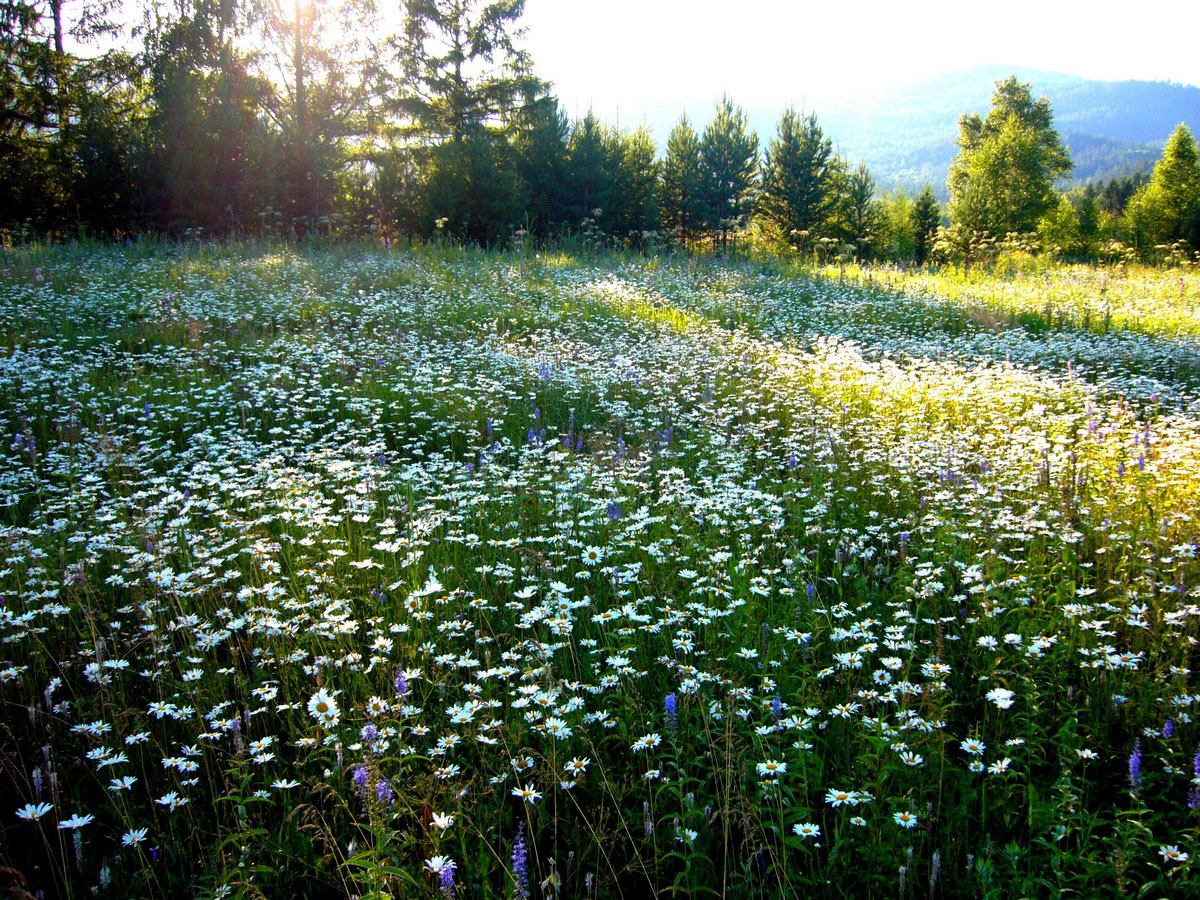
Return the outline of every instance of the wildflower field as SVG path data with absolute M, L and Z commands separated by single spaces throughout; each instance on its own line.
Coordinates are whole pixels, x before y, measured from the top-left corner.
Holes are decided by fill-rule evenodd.
M 443 248 L 140 245 L 11 249 L 0 256 L 0 710 L 0 893 L 54 897 L 1168 897 L 1199 896 L 1200 729 L 1193 718 L 1200 582 L 1200 278 L 1195 273 L 1074 269 L 988 281 L 874 271 L 822 278 L 778 264 L 501 254 Z

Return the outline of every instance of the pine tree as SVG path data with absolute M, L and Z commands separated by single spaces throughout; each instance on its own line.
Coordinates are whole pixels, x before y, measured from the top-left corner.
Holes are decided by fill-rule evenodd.
M 685 113 L 669 134 L 666 149 L 666 156 L 662 164 L 659 201 L 661 220 L 667 230 L 676 233 L 686 243 L 695 239 L 704 224 L 704 184 L 700 143 Z
M 640 246 L 643 233 L 653 229 L 658 217 L 657 204 L 658 167 L 654 143 L 648 131 L 643 127 L 629 133 L 613 132 L 610 141 L 611 189 L 614 218 L 612 228 L 615 233 Z
M 0 5 L 0 225 L 28 221 L 38 228 L 79 233 L 90 228 L 110 232 L 135 226 L 138 162 L 146 146 L 145 111 L 137 63 L 110 40 L 119 30 L 113 20 L 114 0 L 5 0 Z M 91 45 L 86 53 L 72 52 L 71 46 Z
M 775 129 L 775 136 L 767 149 L 767 159 L 763 167 L 763 183 L 760 207 L 763 217 L 781 238 L 793 246 L 801 247 L 819 237 L 834 211 L 835 199 L 835 176 L 839 166 L 833 153 L 833 144 L 822 131 L 815 114 L 801 116 L 792 108 L 787 108 Z
M 928 259 L 935 235 L 941 221 L 941 212 L 931 186 L 927 184 L 917 198 L 912 210 L 911 225 L 914 261 L 919 265 L 924 265 Z
M 359 154 L 358 149 L 376 136 L 368 101 L 383 75 L 370 37 L 376 25 L 373 3 L 360 0 L 250 0 L 256 7 L 258 52 L 253 56 L 264 83 L 270 86 L 262 106 L 280 138 L 284 188 L 281 205 L 302 231 L 335 210 L 337 198 Z M 353 29 L 338 28 L 339 23 L 353 19 L 359 27 Z M 225 0 L 223 6 L 234 7 L 232 0 Z
M 554 229 L 570 223 L 569 171 L 568 144 L 570 125 L 556 98 L 545 92 L 529 102 L 514 129 L 514 145 L 518 158 L 518 170 L 527 191 L 526 220 L 535 234 L 546 237 Z
M 835 176 L 837 168 L 830 139 L 825 137 L 814 113 L 802 118 L 793 107 L 783 113 L 777 127 L 776 135 L 769 145 L 765 162 L 760 210 L 764 218 L 778 235 L 789 244 L 800 248 L 809 240 L 816 240 L 832 213 L 835 200 Z
M 270 86 L 251 73 L 249 56 L 235 47 L 245 23 L 235 4 L 187 0 L 162 9 L 146 40 L 152 112 L 148 123 L 154 146 L 150 155 L 151 204 L 155 208 L 159 226 L 174 231 L 194 227 L 228 232 L 238 210 L 259 209 L 278 197 L 275 173 L 283 166 L 257 113 L 267 104 Z
M 758 166 L 758 138 L 749 128 L 748 117 L 729 97 L 723 97 L 717 106 L 716 115 L 705 130 L 701 143 L 701 156 L 703 167 L 706 223 L 715 231 L 721 248 L 725 248 L 731 231 L 744 225 L 752 204 Z
M 865 163 L 860 163 L 854 171 L 848 172 L 843 181 L 842 212 L 844 227 L 844 240 L 854 248 L 853 253 L 858 260 L 870 258 L 876 240 L 880 218 L 880 212 L 875 196 L 876 186 L 875 181 Z
M 516 25 L 524 11 L 524 0 L 405 0 L 405 25 L 397 50 L 404 77 L 396 109 L 409 120 L 409 132 L 430 143 L 448 140 L 460 142 L 483 127 L 505 125 L 511 119 L 514 108 L 535 93 L 541 84 L 532 74 L 529 54 L 518 45 L 524 31 Z
M 568 147 L 569 198 L 570 222 L 576 227 L 585 219 L 594 219 L 603 231 L 610 231 L 613 212 L 609 204 L 613 163 L 610 159 L 612 145 L 606 127 L 590 109 L 584 118 L 577 121 L 572 129 Z

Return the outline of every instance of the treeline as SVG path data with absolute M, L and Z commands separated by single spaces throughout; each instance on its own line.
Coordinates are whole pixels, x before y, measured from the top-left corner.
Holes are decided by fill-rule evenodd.
M 618 129 L 590 114 L 571 122 L 521 45 L 523 0 L 406 0 L 392 30 L 370 0 L 150 0 L 136 29 L 117 27 L 128 12 L 109 0 L 6 0 L 0 20 L 0 224 L 10 235 L 251 234 L 373 233 L 386 237 L 449 238 L 486 244 L 561 238 L 638 247 L 673 245 L 726 251 L 746 243 L 818 256 L 924 262 L 932 257 L 979 258 L 1014 244 L 1069 256 L 1182 253 L 1200 246 L 1200 184 L 1191 134 L 1181 126 L 1151 176 L 1057 194 L 1052 185 L 1072 163 L 1052 126 L 1049 105 L 1013 79 L 999 83 L 988 118 L 964 117 L 945 215 L 928 187 L 916 197 L 898 191 L 880 196 L 870 171 L 839 156 L 814 115 L 787 109 L 770 138 L 761 144 L 738 105 L 724 97 L 702 130 L 681 116 L 660 154 L 646 129 Z
M 1042 252 L 1077 259 L 1097 258 L 1194 261 L 1200 244 L 1200 160 L 1195 139 L 1186 125 L 1178 125 L 1149 176 L 1134 176 L 1063 193 L 1054 192 L 1053 184 L 1072 170 L 1072 160 L 1054 127 L 1050 104 L 1044 97 L 1034 101 L 1028 85 L 1010 78 L 997 83 L 987 118 L 974 114 L 960 118 L 957 156 L 948 174 L 950 227 L 938 230 L 937 252 L 956 259 L 985 259 L 1007 249 Z

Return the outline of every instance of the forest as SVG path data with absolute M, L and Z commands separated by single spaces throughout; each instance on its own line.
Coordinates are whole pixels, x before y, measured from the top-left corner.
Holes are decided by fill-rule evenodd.
M 1054 127 L 1052 108 L 1014 77 L 999 79 L 988 116 L 963 115 L 948 184 L 883 192 L 865 163 L 844 157 L 812 111 L 784 109 L 771 135 L 755 134 L 745 111 L 730 96 L 717 99 L 707 124 L 680 117 L 661 146 L 646 128 L 622 129 L 589 113 L 572 122 L 522 44 L 523 0 L 414 0 L 391 12 L 364 0 L 316 3 L 299 0 L 186 0 L 140 7 L 111 0 L 10 0 L 0 19 L 0 43 L 7 63 L 0 72 L 0 222 L 6 239 L 137 236 L 374 235 L 386 241 L 444 239 L 495 247 L 569 241 L 574 246 L 689 249 L 726 253 L 744 248 L 830 260 L 915 262 L 988 259 L 1012 248 L 1073 260 L 1180 261 L 1200 246 L 1200 167 L 1191 130 L 1181 123 L 1152 170 L 1060 189 L 1076 164 L 1095 169 L 1095 141 L 1069 154 Z

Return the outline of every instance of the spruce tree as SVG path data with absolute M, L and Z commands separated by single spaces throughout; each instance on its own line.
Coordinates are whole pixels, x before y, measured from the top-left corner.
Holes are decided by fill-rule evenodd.
M 528 103 L 514 130 L 514 146 L 517 153 L 519 173 L 526 187 L 526 220 L 536 235 L 545 236 L 554 229 L 570 222 L 568 140 L 570 133 L 570 125 L 556 98 L 544 93 Z
M 609 156 L 613 148 L 605 127 L 592 110 L 584 118 L 577 121 L 572 129 L 568 147 L 569 212 L 571 226 L 578 226 L 586 218 L 594 219 L 601 230 L 610 231 L 612 212 L 610 205 L 611 173 L 613 166 Z
M 615 205 L 613 231 L 640 246 L 642 234 L 653 229 L 658 218 L 657 205 L 658 166 L 655 147 L 649 132 L 643 127 L 628 133 L 613 131 L 614 145 L 610 153 L 612 192 L 616 201 L 610 200 L 610 205 Z
M 846 174 L 843 183 L 842 214 L 844 225 L 844 240 L 853 247 L 855 257 L 861 261 L 872 256 L 874 242 L 878 239 L 880 212 L 875 196 L 876 186 L 875 181 L 865 163 L 860 163 L 855 170 Z
M 1200 248 L 1200 157 L 1194 137 L 1186 124 L 1180 124 L 1171 135 L 1150 177 L 1149 183 L 1138 191 L 1129 204 L 1127 215 L 1138 242 L 1146 246 L 1168 245 L 1185 240 L 1192 248 Z
M 397 133 L 402 140 L 400 152 L 412 155 L 426 182 L 428 201 L 436 206 L 425 209 L 425 222 L 443 221 L 446 231 L 479 242 L 493 242 L 519 226 L 524 210 L 524 188 L 518 172 L 518 154 L 512 150 L 511 138 L 527 104 L 545 86 L 533 76 L 529 56 L 519 45 L 523 33 L 517 24 L 524 10 L 524 0 L 404 0 L 404 30 L 395 47 L 402 77 L 391 109 L 403 119 Z

